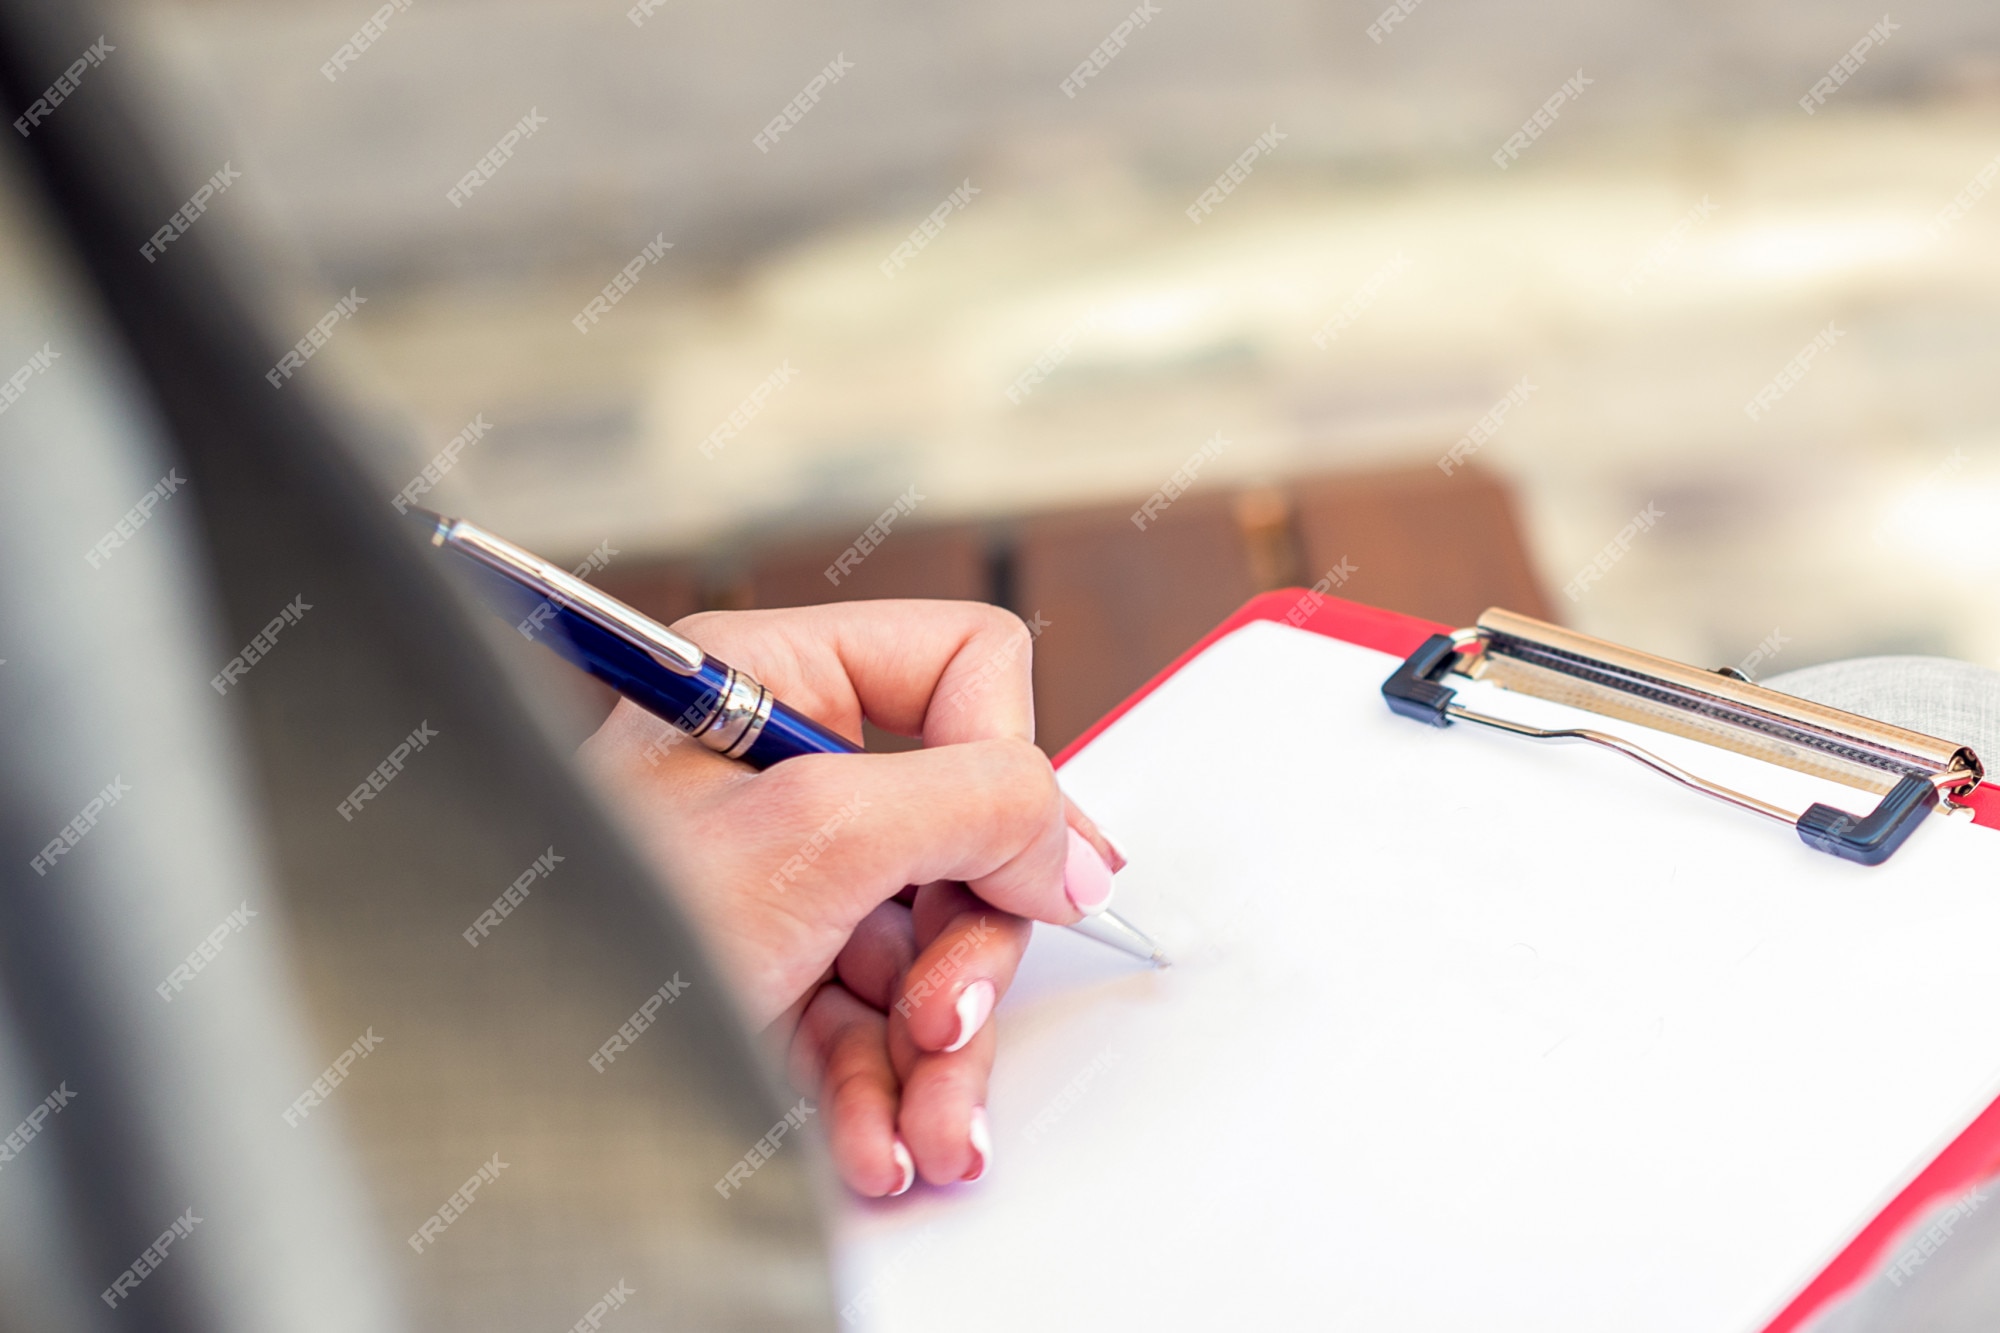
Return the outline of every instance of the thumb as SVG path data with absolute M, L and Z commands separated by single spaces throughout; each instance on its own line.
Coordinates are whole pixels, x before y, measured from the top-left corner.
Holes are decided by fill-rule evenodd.
M 1110 869 L 1093 846 L 1069 829 L 1064 800 L 1047 757 L 1024 739 L 993 739 L 892 754 L 801 756 L 733 786 L 724 797 L 732 827 L 756 839 L 772 866 L 768 886 L 788 899 L 788 912 L 850 929 L 880 903 L 910 885 L 945 880 L 964 882 L 978 897 L 1011 914 L 1059 924 L 1071 924 L 1109 899 Z

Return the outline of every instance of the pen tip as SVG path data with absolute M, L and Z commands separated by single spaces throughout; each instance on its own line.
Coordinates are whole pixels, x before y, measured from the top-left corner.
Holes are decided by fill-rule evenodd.
M 1156 948 L 1150 959 L 1151 964 L 1156 968 L 1166 968 L 1172 966 L 1172 961 L 1163 951 Z

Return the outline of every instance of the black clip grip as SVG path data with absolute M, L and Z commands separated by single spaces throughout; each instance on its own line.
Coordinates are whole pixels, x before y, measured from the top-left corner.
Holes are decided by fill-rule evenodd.
M 1449 635 L 1435 634 L 1426 639 L 1382 685 L 1381 691 L 1389 707 L 1398 714 L 1436 726 L 1447 726 L 1453 720 L 1446 711 L 1456 692 L 1432 679 L 1455 654 L 1455 643 Z
M 1797 821 L 1796 828 L 1802 840 L 1812 848 L 1864 865 L 1878 865 L 1887 859 L 1910 835 L 1925 814 L 1939 802 L 1938 790 L 1932 782 L 1919 776 L 1905 776 L 1878 804 L 1875 810 L 1864 817 L 1815 802 Z

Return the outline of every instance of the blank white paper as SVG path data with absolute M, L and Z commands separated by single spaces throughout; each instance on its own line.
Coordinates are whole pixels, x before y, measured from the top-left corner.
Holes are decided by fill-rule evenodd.
M 1378 693 L 1396 658 L 1288 627 L 1258 622 L 1219 641 L 1106 731 L 1062 770 L 1064 787 L 1112 831 L 1132 861 L 1117 883 L 1118 910 L 1160 940 L 1177 965 L 1154 974 L 1071 932 L 1042 927 L 997 1021 L 1001 1048 L 989 1099 L 996 1155 L 982 1181 L 846 1207 L 837 1234 L 847 1327 L 889 1333 L 990 1330 L 1296 1328 L 1604 1333 L 1758 1329 L 2000 1090 L 2000 833 L 1932 816 L 1884 867 L 1861 868 L 1808 849 L 1786 827 L 1719 804 L 1593 746 L 1551 746 L 1463 724 L 1437 730 L 1391 714 Z M 1648 732 L 1676 760 L 1768 795 L 1814 781 Z M 1874 798 L 1821 783 L 1808 796 L 1866 809 Z M 1549 719 L 1584 715 L 1526 700 Z

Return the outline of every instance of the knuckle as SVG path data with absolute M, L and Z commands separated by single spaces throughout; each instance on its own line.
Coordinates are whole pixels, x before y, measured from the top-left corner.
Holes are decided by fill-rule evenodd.
M 1053 768 L 1047 756 L 1028 740 L 1005 738 L 980 743 L 985 772 L 981 775 L 986 794 L 992 801 L 995 814 L 1010 825 L 1031 826 L 1059 814 L 1061 797 Z
M 833 1118 L 845 1118 L 865 1113 L 874 1104 L 878 1103 L 883 1092 L 876 1071 L 864 1064 L 850 1059 L 842 1062 L 838 1068 L 830 1069 L 825 1077 L 822 1098 L 827 1103 Z
M 703 611 L 680 618 L 669 627 L 672 631 L 685 637 L 698 641 L 703 630 L 727 619 L 731 613 L 724 611 Z
M 1002 638 L 1011 649 L 1027 646 L 1032 637 L 1026 624 L 1020 616 L 1007 608 L 981 603 L 978 616 L 980 631 Z

